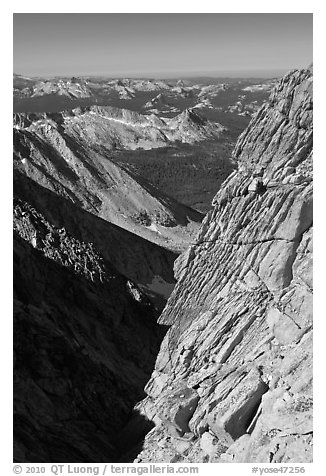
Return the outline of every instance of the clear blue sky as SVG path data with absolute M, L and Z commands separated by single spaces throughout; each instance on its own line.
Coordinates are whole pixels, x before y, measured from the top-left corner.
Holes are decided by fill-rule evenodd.
M 14 72 L 31 76 L 44 75 L 87 75 L 96 74 L 169 77 L 179 73 L 197 75 L 244 71 L 277 71 L 303 67 L 312 62 L 312 14 L 289 13 L 233 14 L 212 13 L 208 14 L 172 13 L 123 14 L 105 13 L 101 14 L 61 13 L 15 13 L 14 18 Z

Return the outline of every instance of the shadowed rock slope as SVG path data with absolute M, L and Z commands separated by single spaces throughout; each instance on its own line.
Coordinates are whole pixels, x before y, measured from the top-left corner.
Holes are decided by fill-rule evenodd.
M 178 282 L 158 322 L 171 326 L 162 343 L 153 374 L 145 389 L 148 397 L 137 405 L 138 411 L 157 424 L 147 436 L 136 461 L 151 462 L 306 462 L 312 461 L 312 71 L 292 71 L 277 83 L 267 102 L 252 119 L 250 125 L 239 138 L 233 154 L 238 163 L 238 170 L 229 177 L 213 200 L 214 208 L 205 218 L 195 244 L 176 261 L 175 272 Z
M 158 313 L 148 298 L 134 282 L 121 274 L 103 255 L 92 242 L 78 239 L 64 228 L 60 228 L 23 199 L 16 197 L 14 203 L 14 460 L 18 462 L 99 462 L 116 461 L 126 449 L 121 444 L 117 447 L 117 437 L 130 418 L 134 404 L 144 397 L 143 388 L 151 373 L 165 328 L 156 324 Z
M 168 297 L 173 289 L 175 281 L 173 274 L 173 263 L 177 256 L 176 254 L 112 224 L 84 210 L 70 200 L 43 187 L 17 170 L 14 170 L 14 196 L 27 203 L 38 211 L 52 225 L 61 230 L 62 234 L 67 233 L 81 242 L 92 243 L 104 259 L 110 262 L 119 272 L 133 281 L 145 292 L 158 307 L 162 310 Z M 36 227 L 33 234 L 37 248 L 43 249 L 46 236 L 49 231 L 45 228 Z

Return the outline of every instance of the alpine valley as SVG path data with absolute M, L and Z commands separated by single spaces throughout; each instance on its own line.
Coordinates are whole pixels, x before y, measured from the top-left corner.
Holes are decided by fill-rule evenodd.
M 173 79 L 85 77 L 30 78 L 14 73 L 13 140 L 14 198 L 14 461 L 20 463 L 78 462 L 195 463 L 304 463 L 312 461 L 312 67 L 292 71 L 281 78 L 203 78 Z

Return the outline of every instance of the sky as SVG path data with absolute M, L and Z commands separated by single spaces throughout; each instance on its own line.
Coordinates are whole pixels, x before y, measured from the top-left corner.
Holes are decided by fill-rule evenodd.
M 66 13 L 14 13 L 13 18 L 13 62 L 14 72 L 28 76 L 81 75 L 137 76 L 172 77 L 179 74 L 188 75 L 250 74 L 256 71 L 257 75 L 266 71 L 284 72 L 294 68 L 307 67 L 312 61 L 312 13 L 208 13 Z

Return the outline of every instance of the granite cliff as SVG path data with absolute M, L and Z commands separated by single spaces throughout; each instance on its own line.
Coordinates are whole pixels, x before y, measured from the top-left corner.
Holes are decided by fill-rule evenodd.
M 177 259 L 175 266 L 176 285 L 159 320 L 161 324 L 170 326 L 161 345 L 152 376 L 145 388 L 147 397 L 137 405 L 138 412 L 156 425 L 147 435 L 135 462 L 312 462 L 312 172 L 312 70 L 291 71 L 276 84 L 268 100 L 252 119 L 248 127 L 238 139 L 233 155 L 239 167 L 226 181 L 213 200 L 213 209 L 209 212 L 193 245 Z

